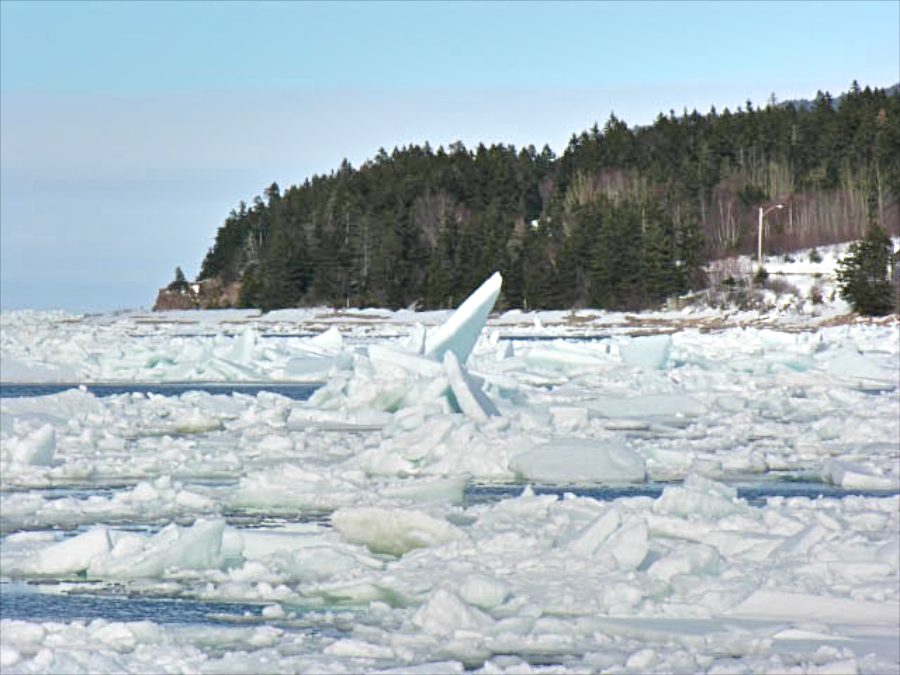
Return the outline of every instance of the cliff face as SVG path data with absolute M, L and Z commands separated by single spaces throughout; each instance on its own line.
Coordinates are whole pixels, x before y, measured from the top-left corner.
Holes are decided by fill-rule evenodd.
M 159 289 L 157 298 L 152 309 L 156 311 L 182 310 L 199 308 L 194 294 L 187 292 L 175 291 L 171 291 L 166 288 Z
M 171 290 L 167 287 L 159 289 L 157 298 L 152 311 L 184 310 L 193 309 L 212 309 L 236 307 L 240 290 L 240 283 L 236 282 L 225 286 L 217 279 L 207 279 L 197 283 L 190 284 L 188 289 L 182 291 Z

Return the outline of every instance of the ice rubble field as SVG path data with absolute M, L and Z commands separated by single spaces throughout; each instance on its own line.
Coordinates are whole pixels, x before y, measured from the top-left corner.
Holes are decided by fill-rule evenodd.
M 457 312 L 291 310 L 262 316 L 245 311 L 87 316 L 29 312 L 2 314 L 2 382 L 194 381 L 323 382 L 305 403 L 264 391 L 257 395 L 186 392 L 179 396 L 133 393 L 99 397 L 82 387 L 47 396 L 0 399 L 0 574 L 7 587 L 25 584 L 41 593 L 194 600 L 261 606 L 259 614 L 237 613 L 216 625 L 99 619 L 47 621 L 1 620 L 0 661 L 4 673 L 144 672 L 489 673 L 697 672 L 896 673 L 900 665 L 900 333 L 897 322 L 809 326 L 843 310 L 837 303 L 815 313 L 800 305 L 761 316 L 733 315 L 731 324 L 707 331 L 702 321 L 719 315 L 689 310 L 654 314 L 656 331 L 636 330 L 626 316 L 554 312 L 492 316 L 481 330 L 500 285 L 493 277 Z M 785 475 L 866 493 L 837 498 L 771 497 L 756 506 L 737 496 L 736 481 L 773 481 Z M 607 502 L 577 494 L 587 484 L 638 484 L 666 482 L 659 497 L 620 497 Z M 509 499 L 467 503 L 466 485 L 505 482 L 525 485 Z M 538 494 L 530 485 L 568 485 L 556 494 Z

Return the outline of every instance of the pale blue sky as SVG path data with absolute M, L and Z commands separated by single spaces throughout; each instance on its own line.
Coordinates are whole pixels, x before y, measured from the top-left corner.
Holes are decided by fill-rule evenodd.
M 839 94 L 856 78 L 864 86 L 888 87 L 900 80 L 900 2 L 673 2 L 101 2 L 1 0 L 0 5 L 0 307 L 100 311 L 151 306 L 157 288 L 171 281 L 176 264 L 192 279 L 229 210 L 275 181 L 284 187 L 336 168 L 345 156 L 356 166 L 383 148 L 428 141 L 435 147 L 461 140 L 471 148 L 479 142 L 548 145 L 561 155 L 570 136 L 615 114 L 631 126 L 650 123 L 660 111 L 737 107 L 749 99 L 761 105 L 773 91 L 779 99 L 812 98 L 819 89 Z

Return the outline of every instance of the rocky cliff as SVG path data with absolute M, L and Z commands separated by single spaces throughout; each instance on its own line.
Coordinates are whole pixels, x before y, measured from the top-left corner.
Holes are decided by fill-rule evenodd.
M 152 311 L 182 310 L 193 309 L 215 309 L 237 306 L 240 289 L 240 282 L 235 282 L 224 287 L 219 279 L 207 279 L 197 283 L 189 284 L 185 290 L 172 290 L 168 287 L 161 288 L 158 293 L 156 301 Z

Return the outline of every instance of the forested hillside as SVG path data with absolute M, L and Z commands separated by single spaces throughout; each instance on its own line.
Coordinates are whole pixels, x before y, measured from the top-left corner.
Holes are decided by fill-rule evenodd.
M 651 126 L 632 128 L 612 114 L 604 124 L 573 135 L 559 158 L 551 150 L 497 145 L 466 148 L 460 143 L 434 149 L 428 144 L 383 150 L 357 169 L 345 161 L 336 171 L 283 190 L 275 182 L 249 205 L 242 203 L 228 215 L 204 261 L 197 280 L 216 279 L 226 287 L 239 285 L 239 304 L 267 309 L 310 304 L 436 308 L 453 307 L 496 269 L 505 277 L 499 307 L 641 309 L 705 284 L 703 264 L 711 258 L 756 251 L 758 206 L 785 205 L 767 216 L 766 251 L 772 253 L 859 238 L 870 221 L 877 220 L 892 234 L 900 234 L 900 97 L 895 90 L 860 88 L 855 81 L 838 106 L 828 93 L 819 93 L 811 105 L 748 102 L 736 110 L 660 114 Z

